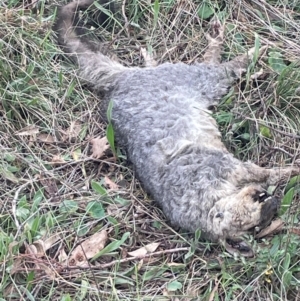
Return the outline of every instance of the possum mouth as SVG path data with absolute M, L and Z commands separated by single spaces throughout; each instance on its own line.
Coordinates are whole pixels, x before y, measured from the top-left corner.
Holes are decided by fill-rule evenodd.
M 233 238 L 235 239 L 229 238 L 227 238 L 224 243 L 224 246 L 227 252 L 233 255 L 239 254 L 245 257 L 254 257 L 255 252 L 253 250 L 250 245 L 243 240 L 238 238 Z
M 254 234 L 256 235 L 265 228 L 270 225 L 278 210 L 280 203 L 280 199 L 274 195 L 270 195 L 267 191 L 258 193 L 253 196 L 253 201 L 257 201 L 263 204 L 261 212 L 261 218 L 259 223 L 257 226 L 253 227 L 247 231 L 250 234 Z M 225 238 L 224 246 L 227 251 L 231 254 L 239 254 L 245 257 L 253 257 L 255 253 L 249 244 L 242 239 L 237 237 L 231 238 Z

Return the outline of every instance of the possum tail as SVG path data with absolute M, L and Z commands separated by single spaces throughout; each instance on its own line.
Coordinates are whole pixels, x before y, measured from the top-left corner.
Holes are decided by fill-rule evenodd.
M 59 45 L 63 50 L 72 60 L 78 64 L 79 68 L 79 76 L 96 90 L 101 91 L 109 90 L 118 75 L 129 69 L 106 56 L 101 48 L 101 44 L 88 39 L 86 36 L 86 31 L 78 25 L 79 19 L 79 10 L 86 10 L 93 4 L 94 0 L 77 0 L 68 4 L 59 8 L 57 14 L 57 18 L 55 23 L 53 29 L 57 36 L 57 40 Z

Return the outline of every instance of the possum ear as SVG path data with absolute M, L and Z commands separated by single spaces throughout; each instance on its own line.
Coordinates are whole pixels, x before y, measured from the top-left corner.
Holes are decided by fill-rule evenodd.
M 119 2 L 115 0 L 98 0 L 94 1 L 97 2 L 101 7 L 102 8 L 97 7 L 94 5 L 90 8 L 89 8 L 87 12 L 89 17 L 87 24 L 88 26 L 92 26 L 97 28 L 101 26 L 102 27 L 107 27 L 112 19 L 112 18 L 119 10 Z

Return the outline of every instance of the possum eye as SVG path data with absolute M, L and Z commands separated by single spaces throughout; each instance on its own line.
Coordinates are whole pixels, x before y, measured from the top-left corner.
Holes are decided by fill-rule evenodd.
M 218 212 L 215 216 L 215 218 L 218 218 L 223 219 L 224 218 L 224 214 L 220 212 Z

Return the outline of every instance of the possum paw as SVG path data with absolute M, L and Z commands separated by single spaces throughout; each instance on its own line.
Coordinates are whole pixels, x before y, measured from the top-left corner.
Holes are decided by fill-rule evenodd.
M 214 20 L 211 24 L 211 32 L 206 34 L 206 37 L 209 41 L 214 40 L 220 43 L 222 43 L 224 38 L 224 25 L 221 24 L 219 20 Z
M 221 57 L 221 50 L 223 42 L 224 36 L 224 26 L 220 23 L 221 22 L 217 20 L 212 22 L 211 27 L 211 32 L 205 35 L 208 42 L 208 45 L 206 53 L 204 55 L 204 61 L 208 63 L 213 63 L 215 64 L 220 63 Z

